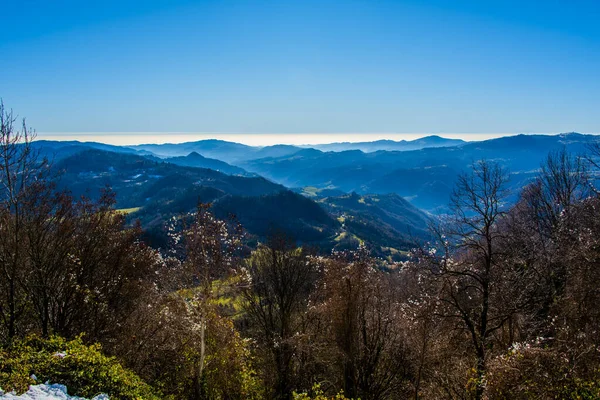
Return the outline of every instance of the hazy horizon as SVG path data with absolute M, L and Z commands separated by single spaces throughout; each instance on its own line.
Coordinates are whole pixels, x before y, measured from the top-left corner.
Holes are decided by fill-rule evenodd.
M 404 133 L 301 133 L 297 134 L 257 133 L 237 133 L 175 132 L 84 132 L 78 133 L 64 132 L 38 132 L 37 139 L 42 140 L 76 141 L 85 142 L 97 142 L 107 144 L 125 146 L 129 145 L 179 143 L 213 139 L 228 141 L 254 146 L 266 146 L 278 144 L 299 145 L 317 145 L 346 142 L 352 143 L 361 142 L 371 142 L 379 140 L 409 141 L 429 136 L 437 136 L 449 139 L 461 139 L 467 141 L 478 141 L 508 136 L 513 136 L 521 134 L 532 135 L 556 135 L 568 132 L 536 133 Z M 585 133 L 597 135 L 597 133 Z

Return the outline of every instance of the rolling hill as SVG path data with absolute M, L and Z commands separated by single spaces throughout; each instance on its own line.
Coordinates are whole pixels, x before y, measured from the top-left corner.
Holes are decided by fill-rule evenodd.
M 410 247 L 416 238 L 422 239 L 426 236 L 425 227 L 428 217 L 397 195 L 371 196 L 346 195 L 336 190 L 322 190 L 318 196 L 312 198 L 289 190 L 262 177 L 237 176 L 229 175 L 210 169 L 176 165 L 168 161 L 131 154 L 90 149 L 78 152 L 55 163 L 54 168 L 61 173 L 60 186 L 72 192 L 74 196 L 98 197 L 102 189 L 109 187 L 116 192 L 117 207 L 130 214 L 132 219 L 139 219 L 146 231 L 149 242 L 156 246 L 163 246 L 168 242 L 164 224 L 170 217 L 193 211 L 199 201 L 212 203 L 216 215 L 223 219 L 233 214 L 248 231 L 250 243 L 262 240 L 271 233 L 282 232 L 302 243 L 327 249 L 346 247 L 366 241 L 378 255 L 397 257 Z
M 80 152 L 93 149 L 121 153 L 143 155 L 148 153 L 144 151 L 139 151 L 126 147 L 111 145 L 95 142 L 65 141 L 36 140 L 32 142 L 32 147 L 40 156 L 56 162 Z
M 351 142 L 297 146 L 280 144 L 268 146 L 250 146 L 237 143 L 214 139 L 204 140 L 175 144 L 146 144 L 129 147 L 138 151 L 147 151 L 162 157 L 174 157 L 185 156 L 192 152 L 196 152 L 204 156 L 221 160 L 236 165 L 251 160 L 274 157 L 273 158 L 290 156 L 304 149 L 315 149 L 323 151 L 336 151 L 359 150 L 365 152 L 371 152 L 383 150 L 388 151 L 406 151 L 434 147 L 450 147 L 462 145 L 467 142 L 456 139 L 448 139 L 437 136 L 429 136 L 409 141 L 378 140 L 380 141 L 351 143 Z
M 379 151 L 367 153 L 357 150 L 337 152 L 324 152 L 314 149 L 308 149 L 286 156 L 250 160 L 239 165 L 245 169 L 290 187 L 301 187 L 312 186 L 320 189 L 327 188 L 362 194 L 373 193 L 377 194 L 396 193 L 410 200 L 415 206 L 434 212 L 443 212 L 458 173 L 468 169 L 475 160 L 486 159 L 498 162 L 511 172 L 511 188 L 517 191 L 534 176 L 549 152 L 559 150 L 564 147 L 574 154 L 583 154 L 590 143 L 598 140 L 599 136 L 572 133 L 557 135 L 518 135 L 448 147 L 427 148 L 411 151 Z
M 210 169 L 178 166 L 167 162 L 159 162 L 140 156 L 96 150 L 87 150 L 63 159 L 53 167 L 61 172 L 60 186 L 69 190 L 77 197 L 84 195 L 96 198 L 102 189 L 109 187 L 116 192 L 117 208 L 135 211 L 132 216 L 139 218 L 155 242 L 161 244 L 166 238 L 162 224 L 171 216 L 192 211 L 198 201 L 214 203 L 215 209 L 223 216 L 234 214 L 249 227 L 250 234 L 262 236 L 267 232 L 271 223 L 277 222 L 277 228 L 302 241 L 314 241 L 316 236 L 320 240 L 336 234 L 334 230 L 339 224 L 334 218 L 330 217 L 314 202 L 279 185 L 260 177 L 248 177 L 227 175 Z M 304 213 L 302 229 L 297 231 L 299 213 Z M 274 201 L 286 212 L 275 215 Z M 269 219 L 264 216 L 277 215 L 277 219 Z M 290 212 L 297 206 L 295 213 Z
M 205 157 L 194 151 L 186 156 L 165 158 L 164 161 L 177 165 L 183 166 L 212 169 L 213 170 L 232 175 L 250 175 L 244 169 L 231 165 L 223 161 Z
M 234 165 L 248 160 L 269 157 L 280 157 L 290 155 L 302 149 L 298 147 L 287 145 L 277 145 L 261 147 L 250 146 L 238 143 L 214 139 L 174 144 L 147 144 L 130 146 L 130 149 L 141 151 L 147 151 L 161 157 L 177 157 L 186 156 L 191 153 L 195 152 L 203 156 L 220 160 Z

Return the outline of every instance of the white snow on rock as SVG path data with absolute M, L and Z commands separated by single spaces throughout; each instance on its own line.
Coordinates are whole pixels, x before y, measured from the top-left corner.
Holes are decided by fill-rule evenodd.
M 67 393 L 67 389 L 65 385 L 57 384 L 41 384 L 37 385 L 31 385 L 26 393 L 19 395 L 12 393 L 3 394 L 0 390 L 0 399 L 9 399 L 32 400 L 87 400 L 83 398 L 74 396 L 69 396 Z M 104 394 L 101 394 L 90 400 L 109 400 L 108 396 Z

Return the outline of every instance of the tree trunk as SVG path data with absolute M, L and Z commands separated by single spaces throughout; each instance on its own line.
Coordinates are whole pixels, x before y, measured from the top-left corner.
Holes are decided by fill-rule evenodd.
M 203 374 L 205 358 L 205 352 L 206 320 L 203 316 L 200 323 L 200 356 L 196 368 L 195 390 L 197 399 L 203 398 L 204 392 L 204 386 Z

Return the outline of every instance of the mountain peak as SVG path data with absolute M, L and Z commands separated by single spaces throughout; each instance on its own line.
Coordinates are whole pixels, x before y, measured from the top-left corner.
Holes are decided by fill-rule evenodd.
M 185 157 L 192 159 L 204 159 L 205 157 L 198 153 L 199 152 L 194 151 L 190 153 Z

